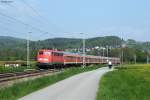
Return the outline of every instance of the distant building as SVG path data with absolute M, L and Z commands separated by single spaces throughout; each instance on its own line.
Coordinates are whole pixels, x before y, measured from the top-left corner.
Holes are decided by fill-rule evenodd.
M 4 66 L 7 67 L 18 67 L 22 66 L 25 62 L 21 61 L 6 61 L 5 63 L 4 61 Z
M 6 64 L 3 66 L 8 67 L 18 67 L 22 65 L 20 64 Z

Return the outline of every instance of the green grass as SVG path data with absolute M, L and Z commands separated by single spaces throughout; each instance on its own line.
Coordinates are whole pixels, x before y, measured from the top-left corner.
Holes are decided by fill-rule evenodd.
M 0 73 L 4 73 L 17 72 L 21 72 L 27 69 L 35 69 L 35 67 L 33 67 L 27 68 L 26 66 L 14 67 L 8 67 L 0 66 Z
M 59 81 L 67 78 L 76 74 L 92 70 L 96 69 L 102 66 L 96 66 L 92 65 L 94 66 L 83 68 L 73 68 L 67 69 L 64 71 L 58 74 L 53 75 L 49 76 L 45 76 L 41 78 L 38 78 L 34 80 L 26 81 L 28 82 L 17 83 L 10 87 L 5 88 L 1 89 L 0 90 L 0 100 L 17 100 L 17 99 L 30 93 L 45 87 L 49 85 L 53 84 Z
M 110 72 L 108 73 L 103 76 L 100 82 L 100 86 L 97 95 L 97 100 L 150 100 L 150 65 L 142 64 L 138 64 L 136 65 L 123 65 L 125 66 L 121 68 L 117 68 L 120 69 L 112 72 Z
M 150 64 L 129 64 L 131 65 L 127 64 L 123 64 L 125 65 L 121 65 L 115 68 L 118 69 L 141 69 L 150 68 Z
M 37 69 L 36 65 L 36 61 L 32 61 L 29 63 L 31 63 L 30 67 L 27 68 L 27 67 L 23 62 L 22 66 L 16 67 L 10 67 L 12 66 L 8 67 L 4 67 L 4 63 L 6 62 L 10 62 L 8 61 L 0 61 L 0 73 L 4 73 L 17 72 L 21 72 L 27 69 Z M 9 61 L 12 62 L 14 61 Z M 25 63 L 26 63 L 26 62 L 25 61 Z

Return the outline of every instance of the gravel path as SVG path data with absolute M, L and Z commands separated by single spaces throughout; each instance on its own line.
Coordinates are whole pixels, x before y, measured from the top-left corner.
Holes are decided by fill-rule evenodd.
M 21 100 L 95 100 L 96 96 L 96 93 L 98 88 L 99 80 L 102 76 L 103 75 L 107 72 L 113 70 L 109 70 L 109 69 L 105 67 L 96 70 L 83 73 L 76 75 L 64 80 L 59 82 L 55 84 L 40 90 L 30 94 L 20 99 Z

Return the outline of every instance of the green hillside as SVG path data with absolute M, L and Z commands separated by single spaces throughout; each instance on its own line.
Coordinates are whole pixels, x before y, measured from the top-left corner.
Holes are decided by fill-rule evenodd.
M 120 48 L 123 42 L 124 43 L 126 44 L 126 47 L 124 47 L 125 56 L 124 60 L 127 61 L 132 61 L 134 60 L 133 56 L 136 54 L 138 58 L 137 61 L 145 61 L 147 53 L 147 49 L 148 51 L 150 48 L 150 42 L 138 42 L 134 40 L 130 39 L 126 41 L 125 41 L 120 38 L 116 36 L 107 36 L 103 37 L 99 37 L 86 39 L 86 42 L 87 54 L 96 55 L 102 55 L 103 51 L 100 49 L 103 48 L 109 47 L 109 56 L 111 56 L 120 57 L 120 53 L 122 49 Z M 66 49 L 73 52 L 82 52 L 82 39 L 68 38 L 52 38 L 54 39 L 49 39 L 38 41 L 30 41 L 30 47 L 31 55 L 31 59 L 35 60 L 36 56 L 38 50 L 42 48 L 47 48 L 51 49 L 53 48 L 57 49 L 66 50 Z M 0 60 L 26 60 L 26 40 L 12 37 L 4 36 L 0 36 Z M 99 49 L 95 49 L 95 47 L 99 47 Z M 106 48 L 105 50 L 105 57 L 106 55 Z

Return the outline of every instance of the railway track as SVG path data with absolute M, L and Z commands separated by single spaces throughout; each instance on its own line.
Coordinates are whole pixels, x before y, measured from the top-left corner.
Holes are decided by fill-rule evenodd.
M 42 70 L 28 71 L 22 72 L 8 73 L 0 73 L 0 83 L 11 81 L 23 78 L 31 77 L 41 75 L 52 73 L 58 72 L 61 70 L 50 69 L 48 70 L 44 70 L 40 71 Z

